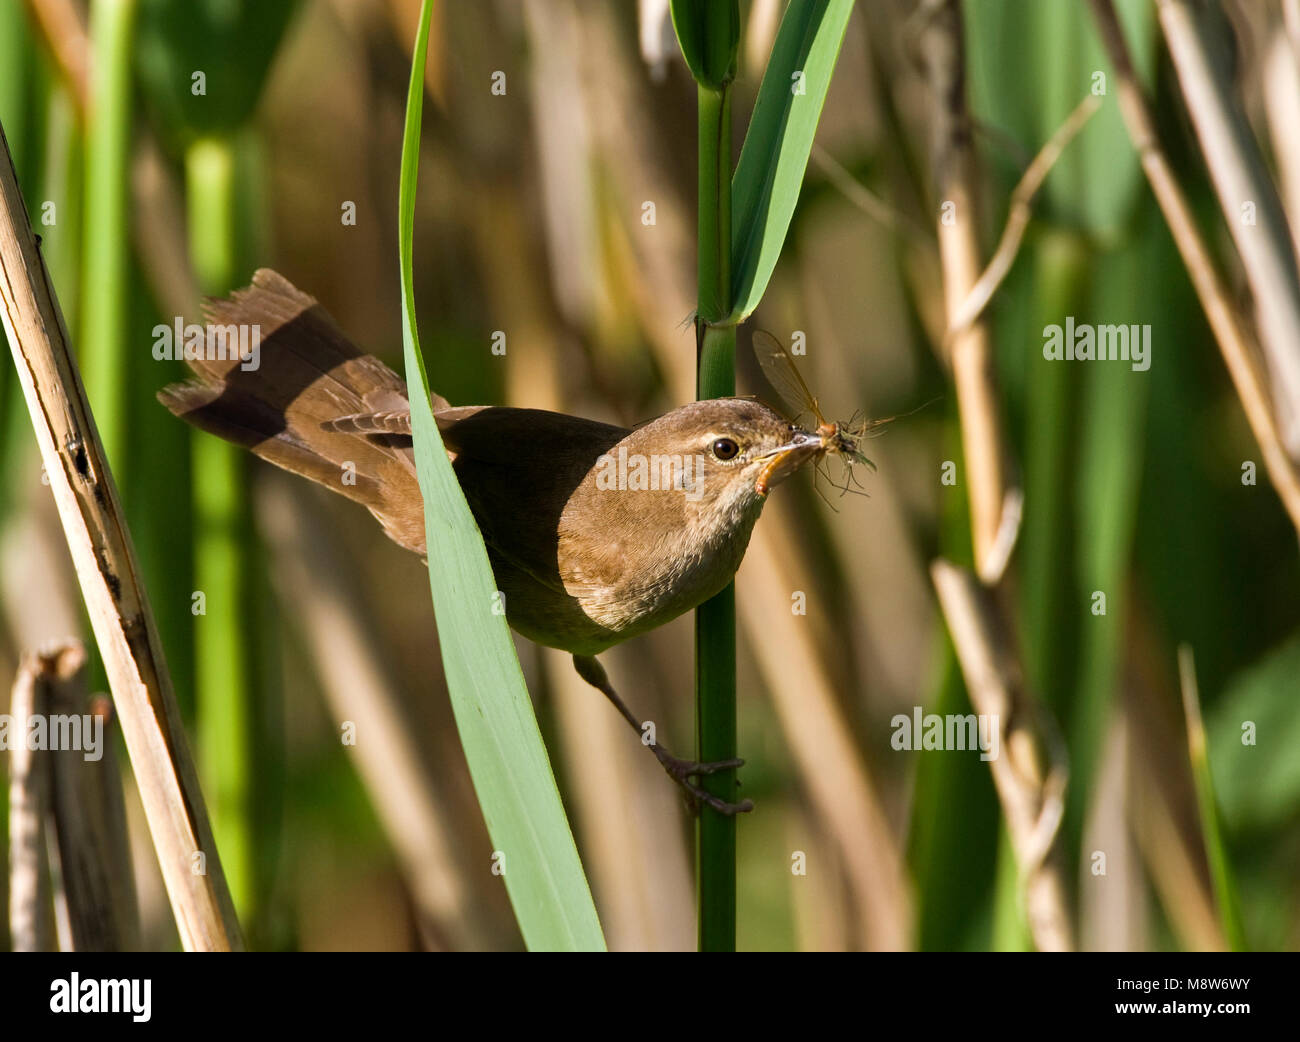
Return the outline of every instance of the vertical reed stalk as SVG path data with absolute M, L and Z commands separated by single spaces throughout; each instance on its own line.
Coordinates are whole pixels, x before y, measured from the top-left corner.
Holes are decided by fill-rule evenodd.
M 698 229 L 697 396 L 703 399 L 734 395 L 735 325 L 710 326 L 726 317 L 731 305 L 731 179 L 730 84 L 717 87 L 698 85 Z M 698 759 L 704 761 L 726 760 L 737 756 L 734 583 L 696 610 L 696 702 Z M 735 949 L 736 911 L 736 820 L 703 806 L 698 819 L 697 852 L 700 951 L 730 951 Z M 729 802 L 736 802 L 736 773 L 730 769 L 702 779 L 707 790 Z
M 212 803 L 213 826 L 236 907 L 247 920 L 254 889 L 251 782 L 253 772 L 250 681 L 253 663 L 246 560 L 252 522 L 244 490 L 245 452 L 217 438 L 198 437 L 193 440 L 194 503 L 196 532 L 195 589 L 204 593 L 204 613 L 196 617 L 196 698 L 201 769 Z M 214 134 L 190 144 L 185 155 L 190 257 L 201 289 L 209 295 L 222 295 L 234 288 L 240 267 L 241 244 L 237 144 L 231 136 Z
M 94 100 L 87 113 L 86 182 L 82 323 L 79 344 L 86 384 L 107 456 L 124 486 L 127 367 L 125 346 L 129 271 L 128 256 L 130 237 L 126 214 L 128 194 L 128 162 L 131 132 L 131 72 L 132 38 L 136 9 L 135 0 L 95 0 L 91 7 L 90 28 L 93 50 L 91 96 Z

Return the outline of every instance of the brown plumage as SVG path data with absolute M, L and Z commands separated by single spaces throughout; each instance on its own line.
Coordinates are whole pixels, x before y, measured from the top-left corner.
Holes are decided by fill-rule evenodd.
M 799 429 L 756 399 L 733 398 L 691 403 L 632 430 L 539 409 L 453 406 L 434 396 L 435 417 L 466 498 L 484 537 L 510 625 L 538 643 L 571 651 L 584 677 L 607 693 L 634 724 L 591 655 L 687 612 L 725 587 L 737 570 L 769 488 L 827 449 L 823 439 Z M 204 307 L 209 326 L 259 326 L 258 365 L 246 369 L 239 359 L 189 359 L 195 379 L 160 391 L 161 403 L 185 420 L 366 506 L 396 542 L 422 555 L 425 551 L 423 507 L 415 471 L 405 386 L 400 376 L 350 342 L 319 304 L 272 270 L 260 269 L 249 287 Z M 682 774 L 687 765 L 655 749 L 667 769 L 703 800 Z
M 541 410 L 487 407 L 453 407 L 435 396 L 435 417 L 468 500 L 487 544 L 511 625 L 537 642 L 588 655 L 660 624 L 695 606 L 727 585 L 739 564 L 764 498 L 756 487 L 758 474 L 771 464 L 759 459 L 803 434 L 761 402 L 739 398 L 692 403 L 633 430 Z M 405 386 L 399 375 L 352 343 L 317 302 L 270 269 L 260 269 L 250 287 L 204 305 L 208 327 L 238 325 L 260 327 L 259 366 L 245 370 L 238 359 L 189 359 L 196 379 L 164 388 L 158 397 L 172 412 L 206 431 L 245 446 L 277 466 L 298 473 L 368 507 L 397 543 L 423 555 L 425 548 L 422 502 L 415 473 Z M 676 489 L 604 489 L 597 487 L 602 456 L 617 460 L 621 448 L 632 458 L 692 459 L 703 487 L 697 497 Z M 733 439 L 740 451 L 733 460 L 719 460 L 711 448 L 718 439 Z M 817 446 L 804 435 L 804 445 L 787 453 L 795 466 L 814 455 Z
M 322 426 L 343 416 L 406 408 L 405 384 L 393 371 L 373 357 L 363 354 L 339 329 L 327 312 L 313 299 L 271 269 L 257 270 L 252 285 L 224 299 L 208 299 L 203 306 L 212 344 L 211 327 L 237 325 L 260 327 L 260 363 L 256 369 L 243 369 L 239 359 L 187 359 L 196 379 L 164 388 L 157 397 L 170 411 L 201 429 L 241 445 L 282 468 L 300 474 L 368 507 L 397 544 L 424 553 L 423 517 L 410 440 L 359 437 L 327 431 Z

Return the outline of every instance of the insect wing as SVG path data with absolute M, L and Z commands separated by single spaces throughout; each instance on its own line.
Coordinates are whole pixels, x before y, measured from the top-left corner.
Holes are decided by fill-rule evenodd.
M 795 366 L 793 359 L 783 345 L 771 334 L 762 330 L 755 330 L 752 337 L 753 349 L 765 377 L 792 410 L 801 413 L 812 413 L 819 423 L 823 422 L 818 404 Z

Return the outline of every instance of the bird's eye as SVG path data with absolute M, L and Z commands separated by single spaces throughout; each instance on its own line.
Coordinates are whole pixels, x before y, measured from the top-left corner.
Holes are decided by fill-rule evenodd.
M 719 438 L 713 442 L 711 449 L 716 458 L 723 461 L 727 461 L 733 459 L 740 451 L 738 444 L 734 440 L 727 438 Z

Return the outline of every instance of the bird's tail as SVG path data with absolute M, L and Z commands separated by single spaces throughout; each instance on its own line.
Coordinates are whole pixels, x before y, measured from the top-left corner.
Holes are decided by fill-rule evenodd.
M 226 298 L 205 300 L 206 338 L 203 350 L 185 351 L 195 379 L 165 387 L 157 397 L 171 412 L 203 430 L 246 447 L 275 465 L 306 477 L 368 507 L 395 542 L 423 555 L 425 548 L 423 509 L 414 464 L 405 384 L 396 373 L 349 341 L 320 304 L 271 269 L 258 269 L 251 285 Z M 230 345 L 252 345 L 243 358 L 236 355 Z M 435 398 L 434 409 L 446 407 L 445 401 Z

